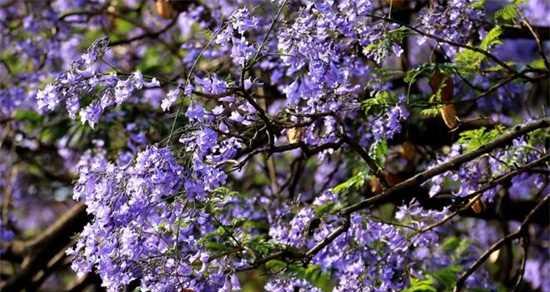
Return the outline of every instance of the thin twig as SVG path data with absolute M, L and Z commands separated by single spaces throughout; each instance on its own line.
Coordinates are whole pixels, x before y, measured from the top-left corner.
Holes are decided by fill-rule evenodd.
M 394 23 L 407 28 L 419 34 L 424 36 L 435 40 L 439 42 L 449 44 L 449 45 L 474 51 L 480 53 L 484 55 L 508 71 L 512 73 L 516 73 L 516 71 L 509 65 L 504 62 L 494 55 L 487 51 L 479 48 L 464 44 L 459 43 L 422 31 L 417 28 L 394 19 L 382 16 L 375 15 L 371 14 L 367 14 L 366 16 L 376 19 L 383 20 L 389 22 Z
M 550 159 L 550 153 L 520 168 L 499 177 L 480 189 L 472 193 L 467 195 L 465 199 L 469 199 L 468 203 L 458 210 L 447 216 L 443 219 L 420 230 L 418 234 L 424 233 L 429 231 L 444 224 L 462 212 L 469 209 L 483 194 L 486 191 L 498 185 L 506 182 L 510 180 L 515 176 L 520 173 L 530 169 Z
M 524 277 L 526 263 L 528 255 L 529 242 L 529 238 L 528 236 L 524 236 L 522 241 L 523 253 L 522 259 L 520 265 L 520 267 L 517 273 L 517 277 L 512 291 L 515 292 L 519 291 L 519 289 Z
M 547 194 L 529 213 L 526 217 L 521 224 L 519 229 L 513 233 L 509 234 L 501 239 L 495 243 L 480 257 L 461 275 L 457 281 L 454 292 L 458 292 L 462 290 L 466 280 L 471 275 L 487 260 L 492 253 L 498 250 L 505 244 L 509 241 L 516 239 L 524 235 L 527 230 L 529 224 L 537 211 L 546 205 L 550 198 Z
M 405 190 L 411 190 L 418 186 L 425 181 L 437 175 L 456 168 L 462 164 L 478 157 L 493 150 L 506 145 L 515 139 L 537 129 L 550 127 L 550 118 L 544 118 L 521 126 L 517 125 L 511 132 L 500 137 L 491 142 L 486 144 L 475 150 L 458 156 L 444 163 L 417 174 L 410 178 L 400 183 L 393 186 L 382 193 L 354 204 L 345 208 L 341 212 L 342 215 L 348 215 L 352 213 L 372 206 L 376 206 L 393 200 L 400 199 L 406 195 L 411 195 Z
M 544 49 L 544 45 L 540 38 L 538 34 L 533 28 L 527 19 L 524 19 L 522 22 L 528 29 L 533 36 L 536 42 L 537 46 L 537 50 L 543 61 L 548 72 L 550 73 L 550 63 L 545 53 Z

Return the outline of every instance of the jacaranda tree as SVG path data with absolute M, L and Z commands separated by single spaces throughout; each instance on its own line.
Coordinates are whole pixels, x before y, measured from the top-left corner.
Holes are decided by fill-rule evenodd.
M 550 291 L 550 2 L 546 0 L 269 0 L 0 0 L 0 291 L 80 291 L 84 289 L 124 291 Z

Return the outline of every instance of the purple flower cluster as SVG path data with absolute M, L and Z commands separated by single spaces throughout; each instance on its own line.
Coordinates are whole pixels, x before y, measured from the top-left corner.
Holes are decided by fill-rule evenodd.
M 451 190 L 454 195 L 463 197 L 468 196 L 494 179 L 499 177 L 514 169 L 514 165 L 524 165 L 537 159 L 540 158 L 543 145 L 536 145 L 533 147 L 523 138 L 519 138 L 514 141 L 514 147 L 504 150 L 495 151 L 491 154 L 466 163 L 456 171 L 450 171 L 432 178 L 430 188 L 430 195 L 434 196 L 444 190 Z M 546 193 L 548 188 L 547 179 L 547 175 L 536 173 L 522 172 L 511 179 L 511 185 L 507 191 L 511 199 L 530 199 L 537 195 Z M 495 196 L 503 186 L 497 185 L 483 193 L 483 199 L 487 201 L 492 202 Z M 456 143 L 445 159 L 438 161 L 443 162 L 463 152 L 463 147 Z
M 115 291 L 135 280 L 139 279 L 143 288 L 155 291 L 172 291 L 188 288 L 203 291 L 217 291 L 227 284 L 224 279 L 230 279 L 234 288 L 236 281 L 230 276 L 225 276 L 223 259 L 211 259 L 198 240 L 214 230 L 213 219 L 208 213 L 191 207 L 195 196 L 188 191 L 185 171 L 176 161 L 169 149 L 152 146 L 137 154 L 135 160 L 125 165 L 114 164 L 106 160 L 104 152 L 86 154 L 78 165 L 80 177 L 75 187 L 74 198 L 86 202 L 87 210 L 94 218 L 83 230 L 75 247 L 68 252 L 74 256 L 73 268 L 81 274 L 95 269 L 102 278 L 104 286 L 110 291 Z
M 264 283 L 267 291 L 323 291 L 319 284 L 296 272 L 300 267 L 315 268 L 327 277 L 333 291 L 399 291 L 448 267 L 462 272 L 503 235 L 499 228 L 517 227 L 517 223 L 494 224 L 490 221 L 462 218 L 422 233 L 418 231 L 448 217 L 467 197 L 499 177 L 546 155 L 547 133 L 528 135 L 432 178 L 406 196 L 410 201 L 395 200 L 392 208 L 385 205 L 347 214 L 341 209 L 380 193 L 369 158 L 385 167 L 381 172 L 390 184 L 480 147 L 500 135 L 500 126 L 472 134 L 461 124 L 441 141 L 412 134 L 435 121 L 418 113 L 417 108 L 441 114 L 433 103 L 425 104 L 424 96 L 432 93 L 423 74 L 434 68 L 452 70 L 454 100 L 474 98 L 504 78 L 499 68 L 484 68 L 471 79 L 457 77 L 451 60 L 433 62 L 435 54 L 450 58 L 460 50 L 452 43 L 476 45 L 487 29 L 486 13 L 475 0 L 405 1 L 342 0 L 242 1 L 149 1 L 54 1 L 37 3 L 31 14 L 24 3 L 0 4 L 0 142 L 0 190 L 9 190 L 11 208 L 31 210 L 21 198 L 53 193 L 56 201 L 70 196 L 72 175 L 78 174 L 72 198 L 85 204 L 91 219 L 69 251 L 77 274 L 97 273 L 108 291 L 119 291 L 136 285 L 151 291 L 239 291 L 240 281 L 250 275 L 238 272 L 268 266 L 272 258 L 294 268 L 271 271 Z M 459 119 L 464 122 L 478 113 L 492 116 L 491 122 L 510 125 L 546 114 L 543 110 L 531 116 L 525 92 L 540 94 L 545 70 L 534 61 L 537 45 L 530 39 L 528 56 L 517 56 L 521 42 L 500 46 L 494 56 L 517 61 L 527 69 L 509 78 L 518 78 L 471 104 L 456 103 Z M 507 182 L 482 193 L 482 204 L 489 206 L 504 199 L 528 204 L 550 193 L 550 175 L 542 168 L 516 174 Z M 534 247 L 527 256 L 525 279 L 533 289 L 550 290 L 544 273 L 549 269 L 547 252 Z M 548 22 L 542 1 L 533 0 L 521 6 L 527 18 L 540 25 Z M 483 267 L 465 282 L 468 288 L 495 288 Z M 63 158 L 63 177 L 40 166 L 43 155 Z M 0 239 L 3 243 L 17 236 L 6 226 L 16 217 L 2 212 L 0 219 Z M 342 232 L 309 258 L 299 257 L 324 241 L 335 229 Z M 170 19 L 157 10 L 160 4 L 176 5 Z M 402 149 L 394 176 L 389 162 L 397 148 Z M 32 215 L 14 224 L 40 230 L 42 224 L 28 224 Z M 403 82 L 412 71 L 425 69 L 414 83 Z M 82 55 L 78 50 L 106 31 L 110 37 L 97 39 Z M 49 209 L 36 215 L 51 220 L 56 213 Z M 449 197 L 450 204 L 428 209 Z M 543 233 L 534 223 L 528 234 Z M 414 148 L 408 155 L 403 140 Z M 415 34 L 411 26 L 430 35 Z M 41 182 L 24 183 L 39 176 Z M 336 186 L 348 189 L 336 194 Z M 425 189 L 429 196 L 416 195 Z
M 394 135 L 395 135 L 401 132 L 401 123 L 407 119 L 410 114 L 404 104 L 404 100 L 403 97 L 400 101 L 400 103 L 391 108 L 384 116 L 380 118 L 374 119 L 373 124 L 373 135 L 376 140 L 387 139 L 392 139 Z
M 103 72 L 106 65 L 101 62 L 103 57 L 106 52 L 108 44 L 108 40 L 104 38 L 94 42 L 87 52 L 73 62 L 71 68 L 57 77 L 54 82 L 47 85 L 41 90 L 39 90 L 36 96 L 38 108 L 44 110 L 53 111 L 58 105 L 63 103 L 70 117 L 74 119 L 78 115 L 83 123 L 89 123 L 92 127 L 98 122 L 101 115 L 106 109 L 115 105 L 119 105 L 133 97 L 136 91 L 150 87 L 157 87 L 161 84 L 154 78 L 150 81 L 146 81 L 141 73 L 138 71 L 132 74 L 126 79 L 121 79 L 115 74 L 107 74 Z M 81 96 L 91 95 L 95 93 L 101 97 L 84 107 L 81 106 Z M 99 92 L 94 92 L 101 88 Z M 169 98 L 173 97 L 169 93 Z
M 469 41 L 481 38 L 479 23 L 481 23 L 485 15 L 482 9 L 473 7 L 476 1 L 470 0 L 451 0 L 446 6 L 435 3 L 432 7 L 426 8 L 421 12 L 421 16 L 419 17 L 420 29 L 429 34 L 457 43 L 465 44 Z M 450 55 L 454 55 L 457 51 L 456 47 L 450 46 L 447 44 L 440 44 Z M 427 41 L 428 37 L 420 38 L 421 43 Z

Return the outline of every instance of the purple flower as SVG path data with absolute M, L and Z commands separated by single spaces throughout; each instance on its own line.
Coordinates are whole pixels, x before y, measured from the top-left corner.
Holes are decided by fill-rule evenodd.
M 161 107 L 163 111 L 165 111 L 169 110 L 172 105 L 176 102 L 180 94 L 180 92 L 179 88 L 175 88 L 177 89 L 170 90 L 166 96 L 161 102 Z

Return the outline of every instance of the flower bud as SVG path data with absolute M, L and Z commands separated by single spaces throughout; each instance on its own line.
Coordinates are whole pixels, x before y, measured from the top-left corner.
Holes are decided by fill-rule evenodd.
M 452 77 L 445 74 L 437 70 L 432 76 L 430 80 L 430 86 L 435 95 L 435 93 L 439 92 L 441 100 L 444 104 L 440 111 L 441 116 L 448 128 L 453 129 L 457 127 L 458 125 L 457 113 L 454 104 L 452 104 L 453 92 L 453 82 Z
M 478 214 L 482 213 L 485 209 L 486 208 L 484 203 L 482 202 L 480 198 L 477 198 L 473 203 L 471 206 L 471 209 L 477 214 Z
M 455 129 L 458 125 L 457 112 L 456 114 L 455 106 L 452 104 L 446 104 L 440 109 L 440 113 L 443 120 L 449 129 Z
M 158 14 L 162 17 L 168 19 L 173 18 L 175 14 L 175 12 L 169 0 L 155 0 L 155 9 Z
M 287 135 L 288 142 L 291 143 L 291 144 L 300 142 L 302 138 L 303 134 L 303 128 L 296 127 L 294 128 L 289 128 L 286 133 Z

